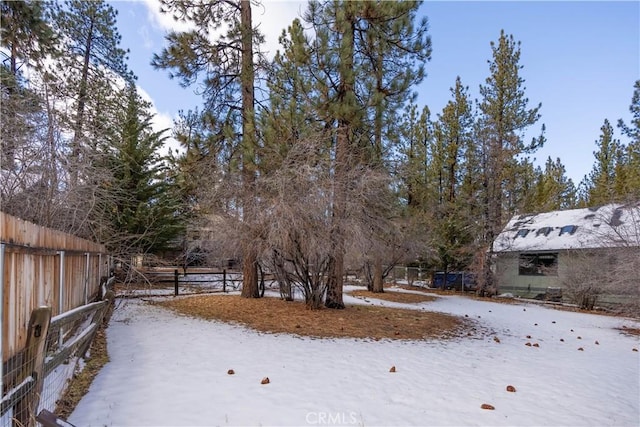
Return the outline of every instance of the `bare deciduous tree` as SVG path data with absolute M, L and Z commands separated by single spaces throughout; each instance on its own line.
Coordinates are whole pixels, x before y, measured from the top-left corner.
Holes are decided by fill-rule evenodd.
M 640 202 L 635 201 L 624 205 L 608 205 L 599 209 L 596 213 L 598 227 L 591 231 L 592 237 L 601 243 L 601 248 L 589 250 L 576 251 L 567 263 L 567 275 L 563 283 L 566 295 L 583 309 L 592 309 L 599 303 L 607 304 L 623 312 L 636 315 L 640 313 Z

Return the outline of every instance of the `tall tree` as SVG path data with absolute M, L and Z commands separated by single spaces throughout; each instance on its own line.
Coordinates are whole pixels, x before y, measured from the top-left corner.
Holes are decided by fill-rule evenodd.
M 133 75 L 126 66 L 127 52 L 119 47 L 121 39 L 116 26 L 117 12 L 112 6 L 101 0 L 88 2 L 79 0 L 67 0 L 63 5 L 58 3 L 54 17 L 55 28 L 60 35 L 62 45 L 59 50 L 66 52 L 58 66 L 57 73 L 66 81 L 64 85 L 65 95 L 75 100 L 74 113 L 70 120 L 73 134 L 70 152 L 70 171 L 71 187 L 78 185 L 79 173 L 83 149 L 90 142 L 85 134 L 85 127 L 88 120 L 88 112 L 94 113 L 98 110 L 95 105 L 89 105 L 102 99 L 95 93 L 101 91 L 108 93 L 119 79 L 132 80 Z
M 16 77 L 20 68 L 19 61 L 26 62 L 36 65 L 48 54 L 52 51 L 54 38 L 54 34 L 47 20 L 46 13 L 50 4 L 43 1 L 22 0 L 14 1 L 1 0 L 0 7 L 2 25 L 0 29 L 0 44 L 7 49 L 9 58 L 9 72 Z
M 172 13 L 176 19 L 194 24 L 195 29 L 185 32 L 170 32 L 167 36 L 168 46 L 158 55 L 154 55 L 153 64 L 156 68 L 173 70 L 170 75 L 180 77 L 182 85 L 187 86 L 200 83 L 207 111 L 218 119 L 214 123 L 227 125 L 232 122 L 237 128 L 231 130 L 240 135 L 237 160 L 243 188 L 238 211 L 242 222 L 246 227 L 243 234 L 243 286 L 241 295 L 248 298 L 259 297 L 255 241 L 258 237 L 251 227 L 255 197 L 252 190 L 256 179 L 256 159 L 257 141 L 255 111 L 255 71 L 254 50 L 263 38 L 252 25 L 251 4 L 250 0 L 216 0 L 208 2 L 198 1 L 162 0 L 163 12 Z M 223 25 L 227 25 L 228 31 L 221 34 Z
M 399 157 L 398 162 L 401 166 L 398 172 L 402 188 L 401 195 L 409 211 L 422 211 L 427 210 L 431 199 L 427 195 L 428 186 L 427 165 L 429 161 L 429 156 L 433 135 L 433 126 L 431 121 L 429 108 L 425 106 L 419 115 L 417 104 L 411 103 L 407 107 L 400 123 L 400 132 Z M 409 212 L 410 216 L 415 212 Z
M 141 99 L 132 83 L 126 89 L 126 104 L 119 115 L 119 127 L 108 137 L 108 143 L 101 148 L 105 153 L 106 168 L 111 171 L 112 176 L 102 193 L 104 196 L 101 201 L 105 218 L 95 224 L 109 224 L 98 232 L 101 241 L 107 242 L 112 252 L 124 257 L 137 253 L 158 252 L 166 248 L 168 243 L 182 231 L 185 218 L 180 198 L 175 184 L 171 179 L 166 161 L 159 153 L 166 139 L 165 131 L 156 132 L 152 128 L 152 115 L 149 111 L 150 105 Z
M 431 57 L 431 40 L 427 33 L 427 19 L 423 18 L 416 23 L 416 17 L 420 2 L 412 1 L 402 2 L 370 1 L 364 3 L 356 35 L 359 40 L 360 50 L 364 52 L 364 70 L 370 70 L 368 78 L 369 90 L 369 101 L 372 119 L 373 139 L 371 148 L 365 152 L 365 161 L 375 168 L 383 168 L 389 156 L 387 151 L 395 149 L 393 141 L 397 141 L 399 111 L 413 95 L 411 88 L 425 77 L 424 65 Z M 383 292 L 383 255 L 388 249 L 390 236 L 386 232 L 379 236 L 372 235 L 372 253 L 373 273 L 371 288 L 373 292 Z M 382 227 L 387 231 L 392 227 Z
M 329 308 L 344 309 L 343 296 L 345 238 L 344 221 L 347 211 L 348 184 L 347 179 L 349 169 L 354 168 L 355 156 L 354 149 L 358 144 L 356 140 L 356 131 L 362 119 L 362 114 L 357 101 L 355 89 L 356 78 L 355 61 L 355 31 L 357 19 L 357 2 L 338 3 L 334 2 L 335 9 L 327 11 L 335 16 L 335 32 L 338 38 L 338 81 L 336 93 L 336 104 L 329 109 L 336 121 L 335 170 L 336 188 L 334 196 L 334 204 L 333 215 L 335 222 L 332 228 L 334 235 L 332 239 L 335 243 L 325 304 Z
M 539 111 L 541 104 L 533 108 L 528 107 L 529 100 L 525 95 L 524 80 L 519 73 L 523 67 L 520 63 L 520 42 L 516 42 L 512 35 L 506 35 L 502 29 L 497 43 L 491 42 L 493 57 L 489 62 L 490 75 L 486 80 L 485 84 L 480 86 L 481 99 L 479 104 L 481 133 L 480 137 L 483 149 L 483 175 L 482 179 L 484 195 L 484 240 L 491 252 L 493 242 L 503 225 L 505 215 L 513 214 L 518 207 L 513 204 L 516 182 L 514 174 L 518 160 L 518 156 L 535 151 L 544 141 L 543 136 L 533 139 L 528 145 L 523 142 L 523 133 L 526 128 L 536 123 L 540 117 Z M 485 286 L 491 286 L 493 282 L 489 257 L 484 267 L 483 279 Z
M 619 171 L 619 166 L 623 150 L 619 140 L 614 138 L 614 131 L 609 121 L 605 119 L 599 139 L 596 141 L 597 151 L 594 151 L 595 163 L 588 177 L 585 177 L 585 183 L 588 197 L 586 204 L 590 206 L 604 204 L 619 200 L 622 195 L 619 193 L 620 185 L 616 185 L 616 171 Z
M 435 135 L 443 151 L 442 193 L 441 198 L 451 203 L 455 203 L 458 189 L 461 183 L 461 166 L 466 155 L 465 150 L 469 147 L 472 140 L 474 119 L 473 114 L 471 100 L 467 92 L 469 88 L 463 86 L 460 77 L 456 78 L 455 87 L 450 89 L 453 99 L 449 101 L 435 123 Z
M 2 69 L 2 79 L 3 103 L 3 114 L 2 119 L 3 129 L 23 130 L 13 135 L 9 135 L 5 132 L 0 141 L 0 169 L 14 169 L 16 152 L 26 141 L 21 141 L 26 135 L 24 131 L 30 127 L 20 105 L 29 106 L 29 110 L 33 111 L 43 104 L 41 100 L 34 103 L 34 99 L 25 100 L 28 94 L 35 95 L 33 88 L 27 88 L 20 69 L 22 65 L 26 63 L 33 68 L 40 68 L 44 57 L 53 50 L 54 35 L 46 19 L 47 3 L 35 1 L 8 1 L 2 0 L 0 4 L 1 19 L 0 34 L 0 45 L 6 49 L 9 61 L 8 66 L 3 64 Z
M 331 147 L 322 122 L 318 117 L 314 108 L 315 95 L 311 73 L 309 42 L 299 19 L 295 19 L 279 38 L 282 49 L 276 53 L 268 74 L 269 103 L 260 116 L 261 140 L 259 151 L 259 163 L 260 177 L 257 181 L 261 201 L 269 208 L 261 210 L 263 237 L 260 250 L 262 259 L 274 273 L 280 286 L 281 296 L 289 301 L 293 299 L 293 287 L 301 289 L 309 309 L 322 308 L 326 291 L 328 271 L 331 263 L 331 243 L 328 238 L 331 185 L 330 177 Z
M 640 198 L 640 80 L 637 80 L 634 85 L 634 90 L 629 110 L 633 116 L 628 126 L 621 118 L 618 122 L 618 126 L 623 134 L 629 138 L 630 140 L 626 147 L 626 162 L 624 166 L 626 183 L 625 184 L 625 192 L 629 198 L 636 199 Z
M 540 212 L 569 209 L 575 208 L 577 203 L 575 186 L 572 180 L 566 176 L 566 170 L 559 157 L 554 161 L 549 157 L 545 163 L 544 170 L 537 169 L 537 181 L 532 192 L 535 197 L 535 201 L 533 205 L 533 209 L 529 209 L 528 212 Z
M 342 299 L 345 247 L 345 220 L 348 216 L 349 192 L 353 187 L 349 181 L 349 172 L 359 168 L 380 167 L 383 163 L 385 131 L 398 107 L 409 98 L 409 87 L 423 77 L 422 62 L 429 57 L 430 47 L 426 33 L 426 21 L 414 26 L 413 22 L 419 2 L 375 2 L 311 1 L 304 19 L 312 26 L 315 33 L 312 49 L 313 60 L 319 67 L 314 71 L 315 89 L 319 95 L 318 109 L 322 118 L 335 133 L 335 184 L 332 210 L 335 247 L 331 280 L 325 303 L 327 307 L 344 308 Z M 370 121 L 371 130 L 364 124 Z
M 463 86 L 460 77 L 457 77 L 455 87 L 451 88 L 452 98 L 444 108 L 434 125 L 434 138 L 432 162 L 429 166 L 436 191 L 436 196 L 430 209 L 432 217 L 431 221 L 434 231 L 432 235 L 437 267 L 447 273 L 450 268 L 463 269 L 470 261 L 472 235 L 469 230 L 472 219 L 466 206 L 474 199 L 461 199 L 457 197 L 463 182 L 463 168 L 464 160 L 473 140 L 473 129 L 474 119 L 471 100 L 467 92 L 468 88 Z

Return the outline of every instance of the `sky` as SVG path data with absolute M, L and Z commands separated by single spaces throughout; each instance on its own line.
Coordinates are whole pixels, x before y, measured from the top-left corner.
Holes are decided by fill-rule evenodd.
M 445 340 L 412 340 L 321 339 L 282 334 L 260 333 L 241 326 L 183 316 L 139 299 L 119 300 L 106 333 L 110 360 L 95 378 L 88 391 L 68 419 L 73 425 L 86 427 L 121 426 L 328 426 L 640 426 L 640 358 L 638 337 L 621 333 L 621 328 L 640 328 L 639 322 L 624 318 L 558 310 L 532 303 L 504 304 L 457 295 L 437 296 L 435 301 L 416 304 L 391 303 L 369 297 L 366 301 L 345 294 L 345 302 L 433 311 L 468 317 L 483 335 Z M 494 410 L 481 409 L 482 404 L 493 405 Z M 510 384 L 516 392 L 506 391 Z M 260 384 L 268 376 L 269 384 Z
M 525 133 L 526 142 L 539 134 L 543 122 L 546 127 L 547 144 L 533 155 L 536 165 L 543 165 L 547 157 L 559 158 L 576 186 L 594 165 L 594 153 L 605 118 L 615 127 L 615 136 L 625 143 L 627 139 L 621 135 L 616 125 L 620 118 L 629 124 L 631 117 L 629 110 L 635 81 L 640 79 L 640 2 L 634 1 L 493 1 L 426 1 L 421 7 L 418 15 L 428 17 L 433 48 L 432 58 L 426 65 L 427 78 L 416 88 L 419 106 L 428 105 L 434 119 L 451 98 L 450 89 L 459 75 L 473 100 L 479 98 L 479 87 L 489 75 L 489 61 L 492 57 L 490 42 L 497 41 L 502 29 L 521 43 L 520 71 L 530 108 L 542 104 L 540 121 Z M 164 36 L 170 28 L 181 29 L 169 16 L 160 14 L 158 0 L 112 1 L 119 13 L 118 22 L 123 47 L 130 49 L 130 66 L 137 75 L 140 88 L 155 104 L 158 126 L 170 127 L 179 110 L 195 109 L 201 105 L 201 99 L 195 95 L 193 88 L 182 89 L 177 80 L 170 80 L 167 71 L 154 69 L 149 65 L 154 53 L 159 53 L 164 45 Z M 306 1 L 264 0 L 261 5 L 253 7 L 253 18 L 267 38 L 265 49 L 273 54 L 278 47 L 277 38 L 283 29 L 305 9 Z

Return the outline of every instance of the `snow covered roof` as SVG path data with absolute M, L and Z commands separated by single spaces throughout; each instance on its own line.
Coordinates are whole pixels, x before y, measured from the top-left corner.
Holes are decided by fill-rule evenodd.
M 640 201 L 626 205 L 618 204 L 612 204 L 594 208 L 587 208 L 557 211 L 535 214 L 516 215 L 508 223 L 503 231 L 499 234 L 494 243 L 494 252 L 535 251 L 548 250 L 600 248 L 617 247 L 640 247 Z

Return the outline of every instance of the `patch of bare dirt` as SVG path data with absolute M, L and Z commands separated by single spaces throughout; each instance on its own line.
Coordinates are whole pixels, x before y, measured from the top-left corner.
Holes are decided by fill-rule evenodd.
M 213 295 L 180 298 L 156 303 L 182 314 L 200 318 L 240 324 L 262 332 L 273 333 L 288 333 L 302 336 L 323 337 L 347 337 L 365 339 L 435 339 L 456 337 L 470 334 L 473 324 L 460 317 L 420 310 L 402 309 L 356 305 L 348 306 L 343 310 L 334 310 L 328 309 L 308 310 L 303 302 L 289 302 L 275 298 L 246 299 L 235 295 Z

